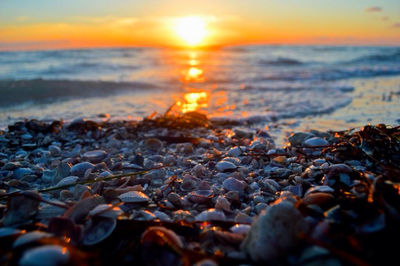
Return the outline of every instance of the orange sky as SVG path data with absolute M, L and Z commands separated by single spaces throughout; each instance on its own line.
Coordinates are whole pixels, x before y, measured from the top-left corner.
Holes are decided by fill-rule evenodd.
M 257 0 L 241 1 L 237 0 L 225 1 L 181 1 L 177 0 L 167 1 L 158 1 L 154 0 L 142 1 L 115 0 L 112 6 L 109 1 L 99 0 L 95 2 L 86 0 L 76 3 L 72 1 L 50 1 L 39 0 L 34 2 L 25 0 L 18 1 L 4 0 L 0 2 L 0 49 L 37 49 L 81 47 L 138 46 L 186 46 L 187 44 L 177 33 L 175 21 L 182 17 L 193 16 L 203 19 L 207 33 L 198 45 L 202 46 L 246 44 L 337 44 L 400 45 L 400 3 L 396 0 L 379 1 L 379 5 L 372 1 L 339 0 L 335 1 L 291 0 L 274 1 L 270 0 L 261 1 Z

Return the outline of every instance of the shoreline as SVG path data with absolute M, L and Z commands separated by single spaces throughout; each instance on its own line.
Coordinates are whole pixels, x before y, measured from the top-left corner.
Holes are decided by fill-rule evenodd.
M 400 216 L 398 186 L 400 135 L 400 127 L 366 126 L 358 130 L 324 132 L 320 131 L 298 132 L 289 137 L 287 146 L 281 147 L 276 145 L 268 130 L 238 127 L 231 124 L 216 124 L 200 113 L 190 112 L 182 115 L 171 114 L 146 118 L 141 121 L 96 122 L 89 120 L 76 120 L 68 125 L 58 121 L 48 123 L 32 120 L 10 124 L 7 131 L 0 131 L 1 180 L 0 202 L 1 212 L 0 240 L 10 243 L 0 254 L 0 258 L 10 262 L 20 261 L 40 247 L 49 249 L 48 243 L 67 248 L 69 252 L 58 257 L 72 263 L 105 264 L 117 261 L 123 264 L 134 262 L 147 263 L 188 262 L 192 264 L 207 260 L 215 264 L 242 264 L 269 263 L 291 265 L 310 263 L 362 263 L 375 264 L 393 260 L 396 254 L 390 240 L 400 231 L 396 225 Z M 131 246 L 128 250 L 121 248 L 121 242 Z M 154 252 L 161 252 L 162 256 L 150 256 Z M 19 252 L 14 252 L 17 241 L 18 245 Z

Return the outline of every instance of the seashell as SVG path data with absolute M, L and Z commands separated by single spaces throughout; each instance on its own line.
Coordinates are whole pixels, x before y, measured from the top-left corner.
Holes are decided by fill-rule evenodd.
M 242 212 L 238 212 L 236 216 L 235 217 L 234 221 L 237 223 L 244 223 L 242 224 L 249 223 L 249 225 L 252 221 L 252 218 L 246 214 Z
M 197 187 L 200 182 L 200 180 L 199 179 L 189 175 L 185 175 L 183 178 L 182 183 L 180 187 L 182 191 L 191 191 L 197 188 Z
M 324 185 L 322 186 L 314 186 L 308 189 L 305 194 L 304 197 L 311 193 L 320 192 L 333 193 L 334 191 L 334 189 L 329 186 Z
M 269 261 L 285 254 L 289 250 L 295 247 L 299 242 L 299 235 L 306 232 L 308 228 L 304 218 L 291 202 L 283 201 L 268 208 L 260 214 L 257 220 L 252 225 L 250 230 L 241 246 L 242 250 L 248 254 L 255 262 Z
M 325 146 L 329 145 L 329 142 L 324 139 L 317 137 L 311 137 L 313 138 L 309 138 L 304 141 L 304 145 L 308 147 L 314 147 Z
M 83 226 L 81 225 L 76 225 L 70 218 L 64 217 L 54 217 L 50 219 L 48 226 L 48 231 L 52 233 L 57 236 L 71 238 L 71 240 L 75 243 L 77 243 L 81 241 L 83 234 Z
M 142 192 L 138 191 L 129 191 L 118 196 L 118 197 L 122 202 L 129 203 L 146 203 L 150 200 L 148 196 Z
M 157 217 L 151 212 L 147 210 L 140 210 L 139 213 L 140 217 L 139 220 L 143 220 L 148 221 L 155 220 Z
M 202 212 L 195 217 L 195 220 L 200 221 L 225 221 L 226 219 L 225 215 L 221 210 L 217 210 L 213 208 L 212 208 Z
M 183 244 L 181 240 L 178 235 L 176 235 L 173 231 L 161 226 L 154 226 L 147 228 L 145 232 L 142 234 L 141 239 L 141 244 L 145 244 L 149 245 L 153 244 L 162 246 L 166 244 L 172 247 L 174 247 L 183 248 Z
M 37 213 L 41 197 L 39 193 L 35 191 L 25 191 L 19 195 L 11 197 L 8 202 L 7 207 L 7 211 L 2 221 L 3 225 L 6 226 L 22 223 L 28 222 L 30 218 L 34 216 Z
M 59 207 L 52 205 L 46 205 L 42 207 L 41 207 L 35 217 L 37 219 L 47 219 L 64 214 L 66 210 L 67 209 Z M 62 204 L 62 202 L 61 201 L 57 201 L 57 202 Z
M 234 147 L 230 149 L 227 153 L 229 156 L 236 157 L 240 156 L 242 154 L 242 150 L 238 147 Z
M 70 176 L 66 177 L 60 180 L 56 185 L 56 187 L 62 186 L 75 184 L 79 179 L 79 177 L 75 176 Z
M 92 163 L 88 162 L 82 162 L 77 164 L 76 164 L 72 167 L 70 171 L 73 176 L 83 177 L 84 176 L 86 171 L 95 167 Z
M 111 235 L 114 230 L 116 226 L 116 220 L 115 218 L 105 217 L 101 217 L 99 216 L 92 219 L 92 222 L 90 226 L 84 232 L 82 243 L 87 246 L 94 245 L 104 240 Z
M 293 146 L 301 146 L 305 140 L 306 140 L 313 137 L 314 135 L 310 133 L 302 132 L 299 132 L 292 134 L 288 139 L 292 147 Z
M 231 177 L 230 177 L 223 181 L 223 188 L 227 190 L 228 191 L 236 191 L 242 194 L 247 186 L 247 183 L 243 182 L 245 181 L 240 181 L 235 178 Z
M 186 210 L 178 210 L 173 213 L 173 220 L 177 221 L 184 220 L 188 221 L 192 221 L 194 218 L 190 212 Z
M 67 264 L 70 259 L 70 253 L 66 247 L 55 245 L 46 245 L 30 249 L 24 252 L 20 260 L 19 261 L 19 265 L 23 266 L 40 265 L 54 266 L 59 265 L 63 265 Z
M 229 229 L 234 233 L 241 234 L 246 234 L 250 231 L 251 227 L 251 225 L 245 224 L 237 224 L 233 226 Z
M 151 152 L 158 153 L 163 148 L 163 144 L 159 139 L 153 138 L 147 138 L 143 143 L 144 148 Z
M 170 202 L 177 207 L 181 207 L 182 206 L 182 202 L 180 201 L 182 201 L 181 197 L 177 194 L 173 192 L 171 193 L 169 193 L 167 197 L 168 201 Z
M 231 157 L 225 157 L 222 161 L 230 162 L 237 166 L 240 165 L 241 162 L 239 158 Z
M 71 172 L 71 167 L 68 163 L 62 162 L 60 163 L 59 163 L 57 167 L 52 181 L 54 185 L 55 184 L 59 182 L 59 181 L 65 177 L 69 176 Z
M 36 241 L 40 239 L 52 237 L 52 234 L 40 231 L 32 231 L 27 233 L 26 233 L 17 238 L 13 244 L 13 248 L 14 248 Z
M 231 205 L 229 201 L 224 197 L 222 196 L 218 196 L 217 201 L 216 199 L 215 209 L 219 209 L 224 211 L 229 212 L 231 211 L 230 206 Z
M 208 171 L 206 167 L 200 164 L 196 165 L 192 170 L 192 174 L 197 177 L 199 178 L 203 178 L 207 177 L 208 173 Z
M 231 162 L 227 161 L 221 161 L 216 164 L 216 169 L 221 172 L 228 171 L 232 171 L 236 169 L 236 165 Z
M 21 230 L 10 227 L 4 227 L 0 228 L 0 238 L 12 236 L 16 236 L 23 233 L 23 231 L 21 231 Z
M 98 195 L 94 195 L 83 199 L 66 211 L 65 216 L 71 219 L 75 222 L 79 222 L 80 221 L 86 217 L 90 211 L 98 205 L 104 203 L 104 198 Z
M 334 197 L 332 194 L 323 192 L 313 192 L 315 193 L 310 193 L 303 198 L 303 203 L 308 204 L 306 205 L 313 204 L 314 204 L 319 206 L 324 209 L 326 209 L 333 206 L 334 204 Z
M 89 151 L 83 154 L 82 158 L 92 163 L 98 163 L 100 162 L 107 157 L 107 153 L 103 150 L 95 150 L 93 151 Z
M 165 221 L 169 222 L 171 221 L 170 217 L 165 213 L 157 210 L 155 212 L 154 210 L 154 215 L 161 221 Z
M 213 196 L 213 191 L 211 190 L 196 190 L 198 191 L 194 191 L 188 194 L 188 198 L 191 202 L 198 203 L 205 203 L 209 201 Z
M 114 206 L 114 207 L 110 204 L 101 204 L 97 206 L 89 212 L 89 216 L 98 216 L 112 218 L 116 219 L 117 217 L 123 213 L 121 209 L 117 206 Z

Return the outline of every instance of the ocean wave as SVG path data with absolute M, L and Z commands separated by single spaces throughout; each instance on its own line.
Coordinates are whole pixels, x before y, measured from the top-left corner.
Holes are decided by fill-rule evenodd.
M 139 91 L 155 89 L 159 89 L 159 86 L 153 84 L 140 82 L 122 82 L 100 81 L 87 81 L 65 80 L 55 80 L 33 79 L 31 80 L 0 80 L 0 102 L 0 106 L 7 107 L 28 102 L 39 103 L 47 103 L 60 100 L 64 100 L 74 98 L 101 97 L 113 95 L 125 92 Z
M 280 57 L 279 58 L 272 60 L 262 60 L 264 59 L 258 60 L 258 64 L 260 65 L 277 66 L 299 66 L 304 64 L 304 62 L 294 59 L 290 58 Z
M 393 52 L 392 50 L 390 53 L 380 53 L 359 57 L 349 62 L 354 63 L 364 63 L 377 62 L 388 63 L 392 62 L 395 63 L 399 63 L 400 61 L 400 49 L 398 49 Z

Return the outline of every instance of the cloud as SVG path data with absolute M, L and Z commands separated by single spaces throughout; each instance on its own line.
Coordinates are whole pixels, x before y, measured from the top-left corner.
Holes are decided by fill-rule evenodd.
M 373 7 L 369 7 L 364 10 L 367 12 L 381 12 L 383 9 L 381 7 L 375 6 L 371 6 Z
M 388 21 L 389 19 L 389 17 L 387 16 L 385 16 L 380 19 L 383 21 Z
M 391 26 L 395 28 L 400 28 L 400 22 L 398 22 L 394 24 Z

